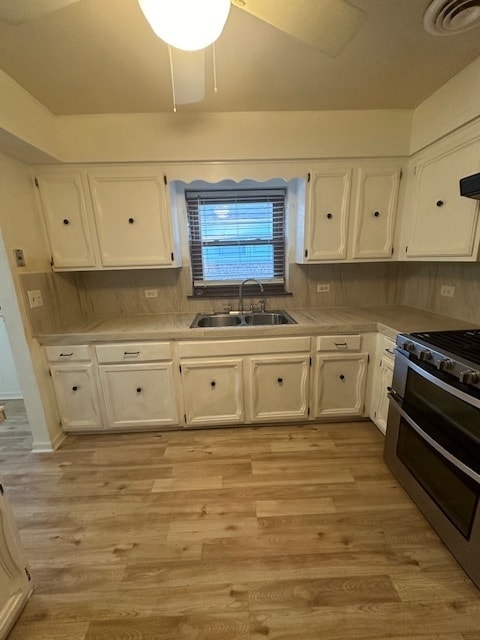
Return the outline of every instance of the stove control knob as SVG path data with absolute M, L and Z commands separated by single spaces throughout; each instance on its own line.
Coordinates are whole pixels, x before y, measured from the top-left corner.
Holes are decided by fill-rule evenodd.
M 436 366 L 439 371 L 447 371 L 453 368 L 454 363 L 453 362 L 453 361 L 448 358 L 443 358 L 438 361 Z
M 461 382 L 465 384 L 476 384 L 478 383 L 480 379 L 480 375 L 477 371 L 473 370 L 469 370 L 461 372 L 459 377 L 460 381 Z
M 410 341 L 407 341 L 403 343 L 404 344 L 400 347 L 404 350 L 408 352 L 414 352 L 415 350 L 415 345 L 414 343 Z
M 422 361 L 428 361 L 432 359 L 432 355 L 430 351 L 425 349 L 423 350 L 421 350 L 419 354 L 419 359 Z

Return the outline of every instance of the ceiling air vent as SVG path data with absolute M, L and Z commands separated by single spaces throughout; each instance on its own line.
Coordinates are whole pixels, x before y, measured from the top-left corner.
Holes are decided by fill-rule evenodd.
M 426 31 L 433 35 L 439 36 L 454 35 L 468 30 L 480 24 L 480 0 L 433 0 L 428 7 L 424 15 L 423 24 Z

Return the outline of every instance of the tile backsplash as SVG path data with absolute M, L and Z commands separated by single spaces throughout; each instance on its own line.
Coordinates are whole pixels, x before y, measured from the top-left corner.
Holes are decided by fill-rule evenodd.
M 289 290 L 292 295 L 267 299 L 267 308 L 303 308 L 403 304 L 475 323 L 480 325 L 480 265 L 476 263 L 415 263 L 394 262 L 384 263 L 301 265 L 291 264 L 289 270 Z M 237 299 L 192 299 L 188 297 L 191 291 L 189 269 L 183 268 L 159 270 L 128 270 L 85 272 L 25 274 L 21 276 L 26 308 L 29 314 L 33 332 L 42 333 L 79 319 L 169 313 L 195 313 L 199 311 L 221 310 L 228 301 L 236 308 Z M 26 292 L 31 289 L 41 289 L 45 301 L 42 307 L 30 309 Z M 444 284 L 456 287 L 453 299 L 440 296 L 440 287 Z M 331 285 L 328 293 L 317 293 L 318 283 Z

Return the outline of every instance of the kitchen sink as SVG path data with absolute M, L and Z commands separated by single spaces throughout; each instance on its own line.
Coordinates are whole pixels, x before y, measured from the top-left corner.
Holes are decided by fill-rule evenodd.
M 247 325 L 269 325 L 292 324 L 297 324 L 285 311 L 275 311 L 273 312 L 262 312 L 246 314 L 245 317 L 245 321 Z
M 267 312 L 252 312 L 244 314 L 232 313 L 201 313 L 196 316 L 189 328 L 202 328 L 213 327 L 220 328 L 246 326 L 273 325 L 296 324 L 296 321 L 286 312 L 282 310 Z

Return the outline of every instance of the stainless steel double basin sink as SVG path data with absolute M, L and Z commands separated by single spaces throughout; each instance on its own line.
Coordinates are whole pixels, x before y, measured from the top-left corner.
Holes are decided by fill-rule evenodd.
M 243 314 L 235 313 L 198 313 L 189 328 L 200 328 L 215 327 L 219 328 L 247 326 L 272 325 L 297 324 L 295 320 L 284 310 L 275 310 L 277 311 L 255 312 L 251 312 Z

